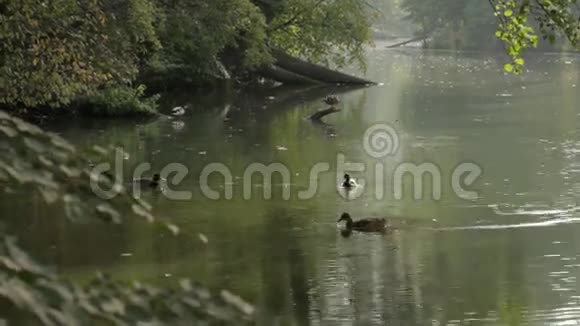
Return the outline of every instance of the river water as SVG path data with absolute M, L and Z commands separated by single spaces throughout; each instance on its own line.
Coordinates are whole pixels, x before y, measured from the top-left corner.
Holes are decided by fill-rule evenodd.
M 527 61 L 527 72 L 520 76 L 505 75 L 501 69 L 506 57 L 445 52 L 387 51 L 378 48 L 371 51 L 367 77 L 382 84 L 364 89 L 283 89 L 242 93 L 225 90 L 206 95 L 183 90 L 165 98 L 164 112 L 176 106 L 186 106 L 186 115 L 146 122 L 86 120 L 60 122 L 47 126 L 78 146 L 87 148 L 95 144 L 115 144 L 128 152 L 122 161 L 125 180 L 130 180 L 135 167 L 147 161 L 156 172 L 175 162 L 188 170 L 183 182 L 166 188 L 192 193 L 190 199 L 178 200 L 167 194 L 144 193 L 159 218 L 178 225 L 184 234 L 176 238 L 135 219 L 117 227 L 88 223 L 53 222 L 57 210 L 41 206 L 38 195 L 3 203 L 3 212 L 27 249 L 65 275 L 82 282 L 100 269 L 122 279 L 169 284 L 188 276 L 214 288 L 227 288 L 256 304 L 258 325 L 580 325 L 580 210 L 577 206 L 580 187 L 580 83 L 580 58 L 546 54 Z M 341 234 L 336 222 L 343 211 L 355 217 L 391 217 L 393 227 L 384 234 Z M 340 112 L 324 117 L 325 124 L 314 124 L 307 117 L 325 106 L 320 100 L 328 93 L 341 94 Z M 253 163 L 278 163 L 287 176 L 276 175 L 265 186 L 260 177 L 243 177 Z M 346 169 L 361 185 L 351 192 L 336 188 Z M 396 173 L 414 167 L 427 167 L 431 174 L 422 179 Z M 390 141 L 370 143 L 369 132 L 382 127 Z M 231 172 L 231 181 L 213 172 L 206 183 L 200 176 L 217 168 Z M 471 180 L 452 177 L 462 168 L 478 177 Z M 415 199 L 413 180 L 424 187 Z M 264 199 L 263 192 L 272 191 L 272 199 Z M 207 199 L 208 190 L 221 199 Z M 315 174 L 317 166 L 329 171 Z M 232 190 L 230 199 L 225 198 L 226 190 Z

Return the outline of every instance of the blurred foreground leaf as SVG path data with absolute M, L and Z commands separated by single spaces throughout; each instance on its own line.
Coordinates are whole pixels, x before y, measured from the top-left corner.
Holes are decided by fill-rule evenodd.
M 105 173 L 96 173 L 92 168 L 92 162 L 106 161 L 113 156 L 114 148 L 100 148 L 89 153 L 79 153 L 75 147 L 57 135 L 43 131 L 37 127 L 0 110 L 0 133 L 4 134 L 0 145 L 0 190 L 13 189 L 20 189 L 25 192 L 30 190 L 38 192 L 47 204 L 61 203 L 67 218 L 73 221 L 94 217 L 115 223 L 121 223 L 121 217 L 136 216 L 143 218 L 150 222 L 154 221 L 149 204 L 130 195 L 123 185 L 114 181 Z M 112 194 L 111 199 L 101 195 L 105 192 Z
M 186 279 L 180 281 L 179 285 L 172 289 L 163 289 L 141 284 L 130 285 L 114 281 L 108 276 L 100 275 L 84 288 L 61 280 L 36 263 L 16 245 L 14 238 L 4 236 L 0 241 L 0 299 L 8 304 L 0 306 L 3 317 L 17 325 L 26 320 L 27 324 L 54 325 L 85 325 L 90 324 L 121 325 L 248 325 L 252 323 L 254 308 L 239 297 L 227 291 L 215 294 L 198 284 Z
M 183 280 L 173 289 L 165 289 L 139 284 L 130 285 L 114 281 L 108 277 L 101 275 L 84 287 L 64 281 L 36 262 L 18 246 L 14 238 L 0 234 L 0 314 L 3 319 L 15 325 L 243 325 L 252 324 L 254 308 L 237 296 L 226 291 L 216 294 L 190 280 Z M 95 218 L 114 223 L 122 223 L 122 219 L 131 216 L 139 217 L 149 222 L 156 222 L 151 211 L 151 205 L 133 196 L 120 184 L 116 183 L 103 173 L 94 173 L 91 162 L 105 161 L 114 149 L 96 147 L 89 153 L 80 153 L 70 144 L 62 138 L 0 111 L 0 192 L 23 195 L 35 190 L 47 204 L 54 205 L 60 203 L 68 219 L 74 221 Z M 116 195 L 111 199 L 107 199 L 94 190 L 94 185 L 110 190 Z M 174 235 L 179 234 L 179 228 L 173 224 L 158 222 Z

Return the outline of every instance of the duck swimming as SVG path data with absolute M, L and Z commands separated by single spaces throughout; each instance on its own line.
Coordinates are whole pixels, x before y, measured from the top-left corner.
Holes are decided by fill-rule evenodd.
M 340 103 L 340 99 L 335 95 L 329 95 L 324 99 L 324 103 L 325 103 L 328 105 L 332 106 L 336 105 Z
M 383 218 L 369 218 L 353 221 L 349 213 L 343 213 L 337 223 L 344 221 L 346 221 L 346 230 L 348 231 L 371 232 L 384 232 L 386 229 L 386 220 Z
M 174 108 L 173 107 L 171 115 L 172 114 L 174 116 L 181 116 L 185 115 L 186 112 L 185 107 L 179 106 L 178 106 Z
M 354 188 L 358 186 L 355 179 L 351 178 L 349 174 L 346 174 L 345 173 L 343 182 L 341 187 L 349 189 Z
M 159 186 L 161 179 L 161 177 L 159 173 L 155 173 L 152 178 L 144 178 L 136 179 L 135 178 L 134 183 L 140 184 L 143 187 L 157 188 Z

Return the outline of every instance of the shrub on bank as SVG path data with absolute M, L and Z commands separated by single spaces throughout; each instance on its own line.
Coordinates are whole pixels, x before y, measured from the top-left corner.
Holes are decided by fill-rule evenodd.
M 114 116 L 149 116 L 157 114 L 157 102 L 160 97 L 158 94 L 150 96 L 145 95 L 146 86 L 140 85 L 136 88 L 125 85 L 107 85 L 105 87 L 80 98 L 77 104 L 78 113 L 86 115 L 101 116 L 107 117 Z

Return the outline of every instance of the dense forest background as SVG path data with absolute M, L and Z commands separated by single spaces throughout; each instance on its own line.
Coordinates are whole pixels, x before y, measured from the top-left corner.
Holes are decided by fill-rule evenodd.
M 518 72 L 524 64 L 521 54 L 524 49 L 538 47 L 540 35 L 557 46 L 542 45 L 542 49 L 570 49 L 575 47 L 579 28 L 577 3 L 573 0 L 500 0 L 478 1 L 440 0 L 219 0 L 214 1 L 156 0 L 57 0 L 48 2 L 36 0 L 11 1 L 5 0 L 0 3 L 0 105 L 9 108 L 52 108 L 72 107 L 108 114 L 154 113 L 156 97 L 146 97 L 145 85 L 192 84 L 198 86 L 210 86 L 221 80 L 233 80 L 242 84 L 260 80 L 260 68 L 274 63 L 273 50 L 280 50 L 291 55 L 336 68 L 356 64 L 365 69 L 365 46 L 370 45 L 375 35 L 406 36 L 426 35 L 425 47 L 457 49 L 502 49 L 512 57 L 505 70 Z
M 428 41 L 424 47 L 459 50 L 505 50 L 504 46 L 496 33 L 499 24 L 505 23 L 504 13 L 500 12 L 503 4 L 487 1 L 462 1 L 446 0 L 440 1 L 398 0 L 389 0 L 387 1 L 377 1 L 377 8 L 383 13 L 375 24 L 376 36 L 381 38 L 402 35 L 409 35 L 428 36 Z M 549 28 L 545 30 L 544 13 L 542 8 L 524 9 L 524 14 L 527 10 L 536 13 L 523 21 L 529 23 L 533 30 L 526 30 L 532 35 L 534 31 L 546 31 L 545 38 L 550 42 L 537 42 L 537 49 L 543 51 L 564 51 L 573 50 L 574 46 L 566 37 L 558 39 L 556 31 Z M 570 12 L 565 15 L 578 15 L 578 6 L 572 1 L 569 5 Z M 525 5 L 526 2 L 531 5 L 529 1 L 514 2 L 510 6 Z M 497 10 L 493 11 L 494 5 L 498 6 Z M 555 12 L 564 14 L 564 10 Z M 529 18 L 537 18 L 537 21 Z

